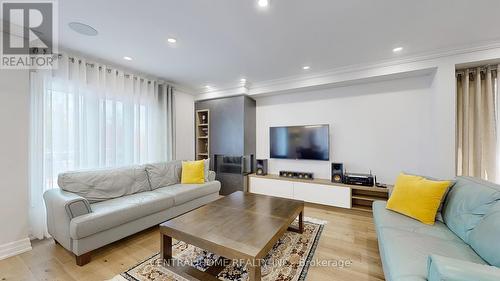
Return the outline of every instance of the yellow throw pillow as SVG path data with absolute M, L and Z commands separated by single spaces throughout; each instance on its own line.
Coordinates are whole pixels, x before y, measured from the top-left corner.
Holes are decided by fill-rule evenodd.
M 413 218 L 426 224 L 433 225 L 435 222 L 435 217 L 441 202 L 451 183 L 450 181 L 433 181 L 420 176 L 408 175 L 401 173 L 398 177 L 395 184 L 394 189 L 387 203 L 386 208 Z
M 204 160 L 199 160 L 201 161 L 184 161 L 182 162 L 182 166 L 181 183 L 184 184 L 200 184 L 205 182 L 204 171 Z

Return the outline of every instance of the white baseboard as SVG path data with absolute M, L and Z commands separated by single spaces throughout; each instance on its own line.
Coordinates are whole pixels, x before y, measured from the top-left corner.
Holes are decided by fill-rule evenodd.
M 28 237 L 20 240 L 1 245 L 0 246 L 0 260 L 20 254 L 32 250 L 31 243 Z

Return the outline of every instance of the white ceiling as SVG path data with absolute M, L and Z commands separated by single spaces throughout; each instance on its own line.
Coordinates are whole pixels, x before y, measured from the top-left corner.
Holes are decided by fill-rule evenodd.
M 259 82 L 314 72 L 320 72 L 345 66 L 369 63 L 500 40 L 500 1 L 496 0 L 376 0 L 271 0 L 267 10 L 258 9 L 256 0 L 79 0 L 59 1 L 60 21 L 60 45 L 64 48 L 77 51 L 197 89 L 209 84 L 219 88 L 237 85 L 243 76 L 251 82 Z M 69 29 L 68 22 L 77 21 L 91 25 L 100 32 L 95 38 L 81 35 Z M 165 40 L 174 36 L 178 41 L 175 48 L 170 47 Z M 404 46 L 402 54 L 393 54 L 392 49 L 397 46 Z M 310 65 L 311 69 L 307 71 L 302 70 L 303 65 Z M 133 61 L 124 61 L 123 56 L 133 57 Z

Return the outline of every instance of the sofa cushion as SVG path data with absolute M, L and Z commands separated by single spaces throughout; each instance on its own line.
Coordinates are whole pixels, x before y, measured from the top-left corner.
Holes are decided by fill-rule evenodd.
M 70 236 L 74 239 L 80 239 L 91 235 L 120 225 L 169 208 L 174 207 L 174 198 L 171 194 L 152 191 L 148 191 L 92 204 L 91 207 L 93 212 L 89 214 L 77 217 L 71 220 L 70 225 Z
M 426 225 L 405 216 L 389 210 L 385 208 L 386 201 L 375 201 L 373 204 L 373 215 L 377 233 L 380 253 L 384 267 L 384 273 L 388 280 L 427 280 L 427 259 L 430 254 L 438 254 L 442 256 L 448 256 L 468 261 L 484 264 L 484 262 L 473 250 L 451 231 L 442 222 L 437 222 L 433 225 Z
M 201 160 L 197 161 L 182 161 L 181 183 L 184 184 L 201 184 L 205 182 L 205 160 Z
M 496 267 L 459 260 L 453 258 L 437 256 L 438 255 L 432 255 L 428 261 L 428 281 L 472 281 L 470 280 L 479 281 L 496 281 L 500 280 L 500 268 Z
M 455 182 L 454 180 L 450 180 L 451 183 L 442 199 L 442 200 L 439 206 L 436 216 L 436 221 L 444 222 L 442 216 L 442 209 L 447 195 L 450 189 L 454 186 Z M 433 177 L 425 176 L 413 173 L 409 173 L 405 171 L 403 171 L 404 174 L 413 175 L 423 177 L 430 180 L 437 181 L 444 181 L 441 179 L 435 178 Z M 392 186 L 390 186 L 388 187 L 389 191 L 389 198 L 394 188 L 393 186 Z
M 484 217 L 470 233 L 470 246 L 488 263 L 497 267 L 500 267 L 500 201 L 497 201 L 494 205 Z
M 443 218 L 446 225 L 458 236 L 464 241 L 469 244 L 471 243 L 470 234 L 481 221 L 485 215 L 489 213 L 492 206 L 500 200 L 500 186 L 483 180 L 469 177 L 457 177 L 455 185 L 449 192 L 443 207 Z
M 68 172 L 59 174 L 58 181 L 59 187 L 64 190 L 78 195 L 85 198 L 91 203 L 107 200 L 141 192 L 151 190 L 146 172 L 144 166 L 134 166 L 121 168 L 94 170 Z
M 437 238 L 437 237 L 389 227 L 377 228 L 380 249 L 380 253 L 384 253 L 384 263 L 388 266 L 384 269 L 386 274 L 390 277 L 389 280 L 406 280 L 411 278 L 418 279 L 427 280 L 427 260 L 430 255 L 438 255 L 481 264 L 486 264 L 469 246 L 462 241 L 457 241 Z
M 433 225 L 435 222 L 438 209 L 447 190 L 451 183 L 450 181 L 437 181 L 429 180 L 423 177 L 412 175 L 407 175 L 401 172 L 397 179 L 393 191 L 387 203 L 387 208 L 418 220 L 426 224 Z
M 385 228 L 389 227 L 404 230 L 418 234 L 423 234 L 435 237 L 441 239 L 459 242 L 463 241 L 447 228 L 447 226 L 443 223 L 438 221 L 433 225 L 427 225 L 418 221 L 397 213 L 390 210 L 386 209 L 386 201 L 375 201 L 372 206 L 374 219 L 376 228 Z
M 210 194 L 219 192 L 221 186 L 219 181 L 212 181 L 207 183 L 199 184 L 178 184 L 160 188 L 154 191 L 163 193 L 168 194 L 174 197 L 174 204 L 177 206 L 183 204 L 187 202 Z
M 150 164 L 146 164 L 145 167 L 151 186 L 152 190 L 162 187 L 180 183 L 181 175 L 182 161 L 174 161 L 165 162 Z
M 217 180 L 216 179 L 216 173 L 214 171 L 210 171 L 209 169 L 208 174 L 206 182 L 207 181 L 208 182 Z
M 210 181 L 209 177 L 210 167 L 210 158 L 204 160 L 204 181 L 206 182 Z

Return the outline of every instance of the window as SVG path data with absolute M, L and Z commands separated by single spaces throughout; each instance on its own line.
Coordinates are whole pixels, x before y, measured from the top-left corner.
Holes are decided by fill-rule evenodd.
M 57 187 L 57 177 L 62 172 L 74 170 L 116 167 L 168 160 L 171 156 L 173 133 L 166 130 L 172 127 L 172 91 L 171 87 L 155 81 L 132 75 L 94 63 L 88 63 L 80 59 L 72 59 L 64 56 L 59 63 L 59 69 L 52 72 L 40 71 L 31 73 L 31 172 L 32 232 L 35 237 L 42 238 L 48 235 L 45 229 L 45 218 L 42 195 L 45 190 Z

